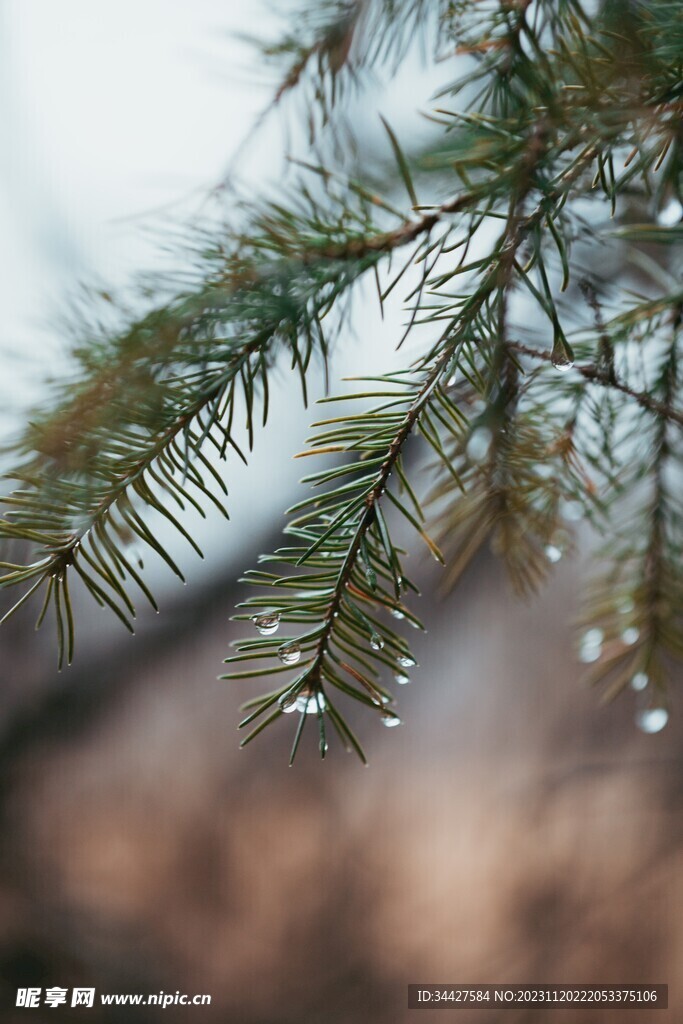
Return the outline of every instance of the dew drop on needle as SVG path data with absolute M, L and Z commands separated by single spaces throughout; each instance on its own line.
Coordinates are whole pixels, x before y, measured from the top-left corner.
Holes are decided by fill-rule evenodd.
M 665 727 L 668 721 L 669 715 L 666 709 L 661 707 L 652 707 L 637 712 L 636 717 L 636 723 L 639 729 L 645 733 L 652 734 L 659 732 Z
M 300 660 L 301 654 L 301 648 L 298 642 L 294 641 L 282 645 L 278 650 L 278 657 L 283 664 L 288 666 L 296 664 Z
M 278 631 L 280 621 L 280 617 L 279 613 L 266 613 L 252 616 L 252 621 L 260 635 L 267 636 L 271 635 Z

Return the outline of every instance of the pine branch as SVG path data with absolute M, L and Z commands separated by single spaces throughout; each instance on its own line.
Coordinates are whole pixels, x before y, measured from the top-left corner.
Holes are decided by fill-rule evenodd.
M 154 600 L 125 549 L 134 539 L 150 547 L 182 578 L 181 571 L 146 524 L 138 509 L 147 506 L 170 521 L 200 555 L 199 547 L 167 505 L 172 501 L 182 513 L 188 505 L 200 511 L 207 500 L 224 510 L 214 491 L 228 492 L 213 462 L 233 449 L 246 460 L 234 433 L 233 414 L 238 394 L 246 404 L 248 444 L 251 448 L 258 395 L 264 393 L 263 420 L 267 414 L 267 377 L 277 358 L 287 351 L 305 392 L 307 371 L 315 354 L 326 360 L 328 343 L 321 328 L 322 317 L 374 262 L 376 256 L 344 257 L 344 249 L 371 227 L 367 202 L 361 196 L 355 212 L 345 201 L 347 240 L 341 244 L 339 223 L 321 221 L 317 206 L 305 220 L 300 212 L 271 208 L 252 221 L 251 237 L 238 236 L 236 252 L 226 255 L 222 242 L 202 286 L 149 315 L 96 350 L 90 344 L 82 348 L 83 377 L 76 387 L 69 386 L 61 403 L 34 421 L 20 444 L 27 457 L 11 474 L 22 485 L 2 502 L 11 509 L 0 523 L 0 536 L 37 547 L 36 558 L 13 566 L 0 580 L 1 587 L 30 583 L 32 588 L 7 614 L 19 608 L 30 594 L 45 586 L 56 611 L 61 662 L 72 658 L 73 643 L 72 617 L 67 575 L 72 568 L 98 604 L 107 604 L 131 631 L 134 606 L 124 583 L 129 577 L 156 608 Z M 66 645 L 60 624 L 63 604 L 69 625 Z M 339 256 L 318 254 L 333 241 Z M 213 461 L 202 450 L 208 445 L 215 451 Z
M 310 452 L 341 459 L 305 479 L 314 492 L 291 509 L 290 541 L 246 579 L 264 592 L 244 602 L 260 636 L 239 644 L 234 679 L 294 672 L 282 686 L 249 702 L 247 743 L 287 711 L 300 711 L 292 752 L 295 756 L 308 715 L 316 714 L 320 752 L 325 755 L 329 723 L 346 746 L 364 755 L 336 702 L 339 694 L 357 700 L 391 725 L 399 722 L 381 674 L 391 668 L 400 684 L 413 660 L 405 639 L 386 622 L 388 612 L 420 625 L 405 603 L 413 587 L 401 569 L 404 552 L 392 541 L 395 517 L 405 518 L 438 558 L 442 555 L 425 530 L 424 498 L 410 480 L 404 454 L 415 435 L 436 455 L 429 508 L 449 559 L 447 578 L 453 581 L 486 540 L 505 561 L 517 589 L 527 594 L 569 547 L 568 507 L 601 529 L 610 566 L 586 612 L 590 657 L 611 692 L 645 677 L 648 695 L 662 703 L 669 664 L 681 658 L 683 519 L 672 491 L 681 466 L 680 283 L 675 257 L 683 211 L 683 44 L 676 5 L 668 0 L 588 11 L 579 0 L 429 2 L 425 0 L 327 0 L 304 5 L 291 32 L 264 52 L 286 66 L 272 106 L 295 90 L 306 102 L 319 165 L 306 164 L 286 198 L 233 210 L 232 222 L 196 239 L 190 285 L 162 284 L 156 310 L 115 330 L 109 317 L 76 348 L 77 374 L 26 430 L 15 453 L 17 489 L 5 499 L 0 538 L 14 543 L 0 585 L 26 587 L 14 609 L 43 592 L 39 623 L 52 608 L 61 660 L 71 660 L 75 630 L 69 586 L 75 577 L 132 630 L 131 582 L 154 604 L 132 545 L 147 544 L 179 574 L 147 514 L 164 517 L 199 551 L 182 515 L 223 501 L 227 488 L 220 462 L 230 450 L 244 458 L 267 415 L 271 372 L 287 358 L 306 399 L 314 360 L 325 365 L 357 281 L 371 271 L 382 311 L 407 281 L 406 320 L 397 348 L 410 336 L 416 355 L 410 369 L 377 379 L 352 398 L 364 408 L 320 422 Z M 362 87 L 373 67 L 393 72 L 416 35 L 442 60 L 445 81 L 430 116 L 434 134 L 418 153 L 404 150 L 398 133 L 382 118 L 394 164 L 349 174 L 351 146 L 340 145 L 344 95 Z M 610 282 L 610 262 L 617 253 L 627 267 L 622 283 Z M 631 266 L 647 278 L 643 294 L 629 294 Z M 281 621 L 292 627 L 291 635 L 274 639 Z M 244 405 L 247 423 L 235 425 L 236 409 Z
M 606 388 L 615 390 L 633 399 L 640 407 L 653 413 L 665 420 L 669 420 L 683 426 L 683 413 L 665 402 L 660 402 L 647 391 L 639 391 L 617 378 L 611 370 L 605 370 L 597 365 L 581 365 L 573 362 L 572 368 L 586 380 Z M 535 349 L 518 342 L 513 342 L 509 345 L 514 351 L 533 359 L 545 362 L 552 362 L 552 353 Z
M 263 596 L 246 601 L 244 606 L 258 610 L 252 619 L 263 634 L 275 632 L 281 621 L 307 623 L 306 633 L 283 640 L 242 641 L 238 646 L 239 654 L 227 662 L 279 657 L 286 668 L 305 656 L 305 666 L 291 683 L 248 704 L 257 708 L 242 722 L 243 727 L 274 707 L 270 721 L 291 710 L 300 710 L 301 720 L 314 711 L 319 720 L 321 756 L 326 753 L 325 713 L 329 715 L 345 746 L 364 755 L 348 724 L 331 702 L 330 687 L 378 711 L 385 725 L 399 724 L 400 719 L 386 706 L 392 699 L 378 681 L 378 666 L 393 667 L 398 683 L 409 681 L 402 669 L 416 664 L 405 642 L 376 615 L 386 610 L 419 626 L 419 622 L 402 603 L 404 593 L 413 587 L 402 571 L 400 553 L 391 540 L 386 514 L 393 506 L 411 523 L 435 554 L 439 553 L 421 526 L 422 513 L 401 464 L 407 440 L 435 397 L 438 382 L 454 353 L 448 348 L 430 369 L 376 379 L 383 390 L 352 396 L 357 399 L 382 398 L 382 404 L 362 414 L 323 421 L 316 426 L 328 428 L 313 439 L 310 454 L 333 451 L 361 453 L 356 460 L 307 478 L 317 486 L 330 484 L 329 490 L 290 509 L 300 514 L 287 529 L 305 544 L 279 551 L 274 560 L 307 570 L 287 577 L 251 572 L 244 582 L 296 589 L 291 598 Z M 400 493 L 403 487 L 415 509 L 410 511 Z M 249 743 L 263 728 L 263 722 L 242 743 Z M 389 483 L 393 472 L 399 476 L 398 491 Z M 245 677 L 241 672 L 226 675 L 230 679 Z M 372 435 L 366 433 L 368 421 L 374 423 Z M 282 670 L 268 666 L 258 674 Z M 351 476 L 349 483 L 339 485 L 338 479 Z M 298 730 L 293 751 L 293 758 L 301 735 Z
M 610 700 L 630 684 L 645 702 L 636 716 L 644 731 L 657 731 L 666 722 L 667 680 L 673 662 L 683 659 L 681 609 L 683 605 L 683 574 L 681 570 L 683 551 L 683 520 L 677 495 L 676 473 L 683 447 L 678 423 L 657 411 L 649 424 L 638 422 L 638 433 L 652 438 L 646 451 L 637 451 L 629 437 L 630 478 L 621 503 L 621 516 L 618 521 L 613 508 L 610 524 L 613 536 L 604 557 L 612 562 L 611 568 L 595 583 L 584 619 L 591 627 L 583 638 L 581 658 L 593 666 L 589 676 L 591 682 L 605 685 L 605 698 Z M 681 392 L 680 357 L 681 303 L 673 311 L 671 331 L 672 337 L 654 386 L 667 410 Z

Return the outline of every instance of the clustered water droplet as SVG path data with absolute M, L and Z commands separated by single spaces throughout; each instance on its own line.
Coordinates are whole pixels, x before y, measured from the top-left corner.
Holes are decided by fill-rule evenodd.
M 385 727 L 390 728 L 400 725 L 402 722 L 400 718 L 394 713 L 389 711 L 384 711 L 381 716 L 382 723 Z
M 279 699 L 279 706 L 283 713 L 290 713 L 297 711 L 302 713 L 313 714 L 317 713 L 319 708 L 322 712 L 326 706 L 325 695 L 321 692 L 316 693 L 306 689 L 297 693 L 288 693 Z
M 298 696 L 296 702 L 296 709 L 302 713 L 311 714 L 317 714 L 319 709 L 324 710 L 326 706 L 325 698 L 323 692 L 311 693 L 307 691 Z
M 378 651 L 384 649 L 384 641 L 382 637 L 377 633 L 372 633 L 370 640 L 370 645 L 372 649 Z
M 664 227 L 675 227 L 683 218 L 683 205 L 677 197 L 672 197 L 658 212 L 656 218 L 658 225 Z
M 585 663 L 589 663 L 597 661 L 600 657 L 602 652 L 602 644 L 604 637 L 604 633 L 602 629 L 598 628 L 592 628 L 585 633 L 581 641 L 579 655 L 581 661 Z
M 574 364 L 573 353 L 571 349 L 561 336 L 556 336 L 551 355 L 551 361 L 554 368 L 561 372 L 566 372 L 572 368 Z
M 402 654 L 397 657 L 396 660 L 399 665 L 404 668 L 408 668 L 413 667 L 417 664 L 413 657 L 407 654 Z
M 635 718 L 637 726 L 645 733 L 652 734 L 659 732 L 665 727 L 668 721 L 669 717 L 668 711 L 662 707 L 651 707 L 637 712 Z
M 466 447 L 466 454 L 471 461 L 477 463 L 482 463 L 487 459 L 493 439 L 492 431 L 487 426 L 478 426 L 472 433 Z
M 296 708 L 297 694 L 293 693 L 289 693 L 280 698 L 279 705 L 283 713 L 292 713 Z
M 646 689 L 649 683 L 649 678 L 645 672 L 640 671 L 635 673 L 631 680 L 631 688 L 636 691 L 642 691 Z
M 559 372 L 568 372 L 574 365 L 574 361 L 567 356 L 566 353 L 562 352 L 552 356 L 552 364 Z
M 560 561 L 562 557 L 562 552 L 560 548 L 553 544 L 548 544 L 545 548 L 545 555 L 549 562 L 556 563 Z
M 278 630 L 280 622 L 280 617 L 279 613 L 266 613 L 252 616 L 252 620 L 259 634 L 266 636 L 274 634 Z
M 288 666 L 296 664 L 300 660 L 301 654 L 301 648 L 298 642 L 293 641 L 283 644 L 278 650 L 278 657 L 283 664 Z
M 410 682 L 410 678 L 407 674 L 401 673 L 395 673 L 394 678 L 397 684 L 402 685 L 408 684 Z

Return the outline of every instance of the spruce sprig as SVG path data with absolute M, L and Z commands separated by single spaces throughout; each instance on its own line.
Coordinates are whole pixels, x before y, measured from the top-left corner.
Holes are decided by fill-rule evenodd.
M 402 519 L 446 566 L 451 584 L 485 543 L 502 558 L 518 591 L 529 593 L 569 549 L 577 510 L 602 536 L 603 572 L 589 595 L 584 615 L 592 677 L 611 696 L 630 683 L 660 712 L 681 658 L 683 521 L 676 495 L 682 463 L 681 280 L 677 262 L 683 210 L 683 44 L 678 5 L 667 0 L 587 9 L 579 0 L 435 0 L 329 0 L 304 6 L 293 31 L 264 50 L 280 66 L 273 105 L 296 93 L 305 99 L 316 157 L 296 161 L 296 179 L 285 196 L 232 208 L 229 223 L 196 236 L 189 286 L 164 282 L 150 313 L 89 327 L 75 348 L 76 373 L 27 426 L 13 453 L 13 490 L 3 500 L 0 537 L 10 545 L 0 586 L 23 588 L 8 615 L 42 592 L 39 625 L 50 611 L 56 621 L 60 664 L 72 658 L 75 632 L 70 588 L 75 579 L 132 630 L 135 586 L 156 607 L 131 543 L 146 545 L 182 575 L 155 532 L 150 513 L 165 518 L 199 552 L 183 513 L 225 503 L 228 452 L 244 459 L 268 413 L 271 374 L 287 360 L 307 402 L 312 364 L 323 363 L 345 327 L 357 282 L 372 275 L 382 309 L 405 288 L 406 324 L 396 342 L 399 349 L 410 335 L 412 356 L 403 369 L 361 383 L 344 412 L 318 422 L 307 453 L 328 461 L 304 480 L 312 492 L 291 509 L 285 545 L 244 578 L 259 591 L 244 602 L 239 618 L 254 619 L 257 633 L 238 644 L 228 679 L 278 675 L 279 686 L 248 703 L 246 743 L 290 710 L 299 712 L 292 754 L 296 754 L 309 715 L 316 715 L 320 753 L 326 754 L 329 724 L 348 748 L 364 754 L 340 706 L 347 696 L 392 725 L 398 721 L 385 677 L 392 672 L 402 680 L 413 655 L 391 613 L 419 627 L 396 535 Z M 394 73 L 417 36 L 444 73 L 429 119 L 434 132 L 418 153 L 405 147 L 400 131 L 381 118 L 391 164 L 360 174 L 338 132 L 349 90 L 366 88 L 374 68 Z M 430 486 L 422 487 L 406 454 L 416 443 L 432 457 Z

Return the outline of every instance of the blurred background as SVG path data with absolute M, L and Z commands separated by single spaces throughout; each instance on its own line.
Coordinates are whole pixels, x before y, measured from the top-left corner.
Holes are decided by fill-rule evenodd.
M 133 639 L 88 605 L 81 608 L 77 664 L 57 675 L 52 635 L 34 635 L 32 614 L 18 616 L 0 630 L 0 1015 L 9 1022 L 25 1018 L 15 1004 L 17 987 L 94 986 L 98 992 L 211 994 L 211 1006 L 165 1009 L 165 1019 L 267 1024 L 408 1021 L 407 983 L 669 983 L 672 1010 L 626 1015 L 641 1022 L 681 1019 L 674 981 L 683 958 L 683 768 L 679 719 L 658 736 L 643 735 L 634 728 L 635 694 L 606 709 L 582 686 L 571 634 L 587 554 L 558 567 L 540 599 L 525 605 L 513 596 L 494 561 L 484 552 L 451 596 L 440 594 L 439 568 L 416 552 L 410 572 L 424 591 L 418 611 L 429 627 L 413 644 L 420 666 L 398 696 L 403 728 L 387 731 L 361 714 L 357 727 L 370 758 L 369 769 L 333 746 L 325 763 L 306 742 L 293 770 L 287 767 L 292 723 L 283 720 L 243 752 L 238 750 L 238 705 L 258 689 L 216 681 L 237 629 L 228 621 L 241 594 L 236 577 L 278 542 L 283 509 L 300 494 L 294 461 L 314 416 L 287 392 L 285 373 L 249 470 L 229 465 L 231 524 L 210 520 L 201 529 L 206 562 L 178 546 L 188 588 L 149 566 L 163 608 L 160 617 L 143 615 Z M 0 0 L 0 304 L 1 438 L 7 441 L 52 379 L 67 371 L 69 340 L 61 319 L 83 280 L 122 288 L 138 267 L 163 273 L 159 232 L 206 215 L 208 200 L 272 93 L 246 36 L 278 25 L 272 9 L 242 0 Z M 391 366 L 400 314 L 381 322 L 370 296 L 361 296 L 334 374 L 370 372 Z M 378 133 L 368 111 L 381 109 L 404 136 L 420 130 L 416 102 L 426 102 L 434 83 L 412 56 L 398 80 L 352 112 L 362 146 Z M 238 156 L 241 174 L 259 188 L 279 176 L 297 121 L 275 114 Z M 157 1020 L 160 1009 L 97 1006 L 89 1021 Z M 621 1020 L 623 1012 L 576 1011 L 572 1022 Z M 538 1011 L 505 1011 L 508 1024 L 542 1019 Z M 484 1024 L 499 1019 L 493 1010 L 458 1015 Z M 80 1018 L 83 1010 L 59 1007 L 60 1019 Z

